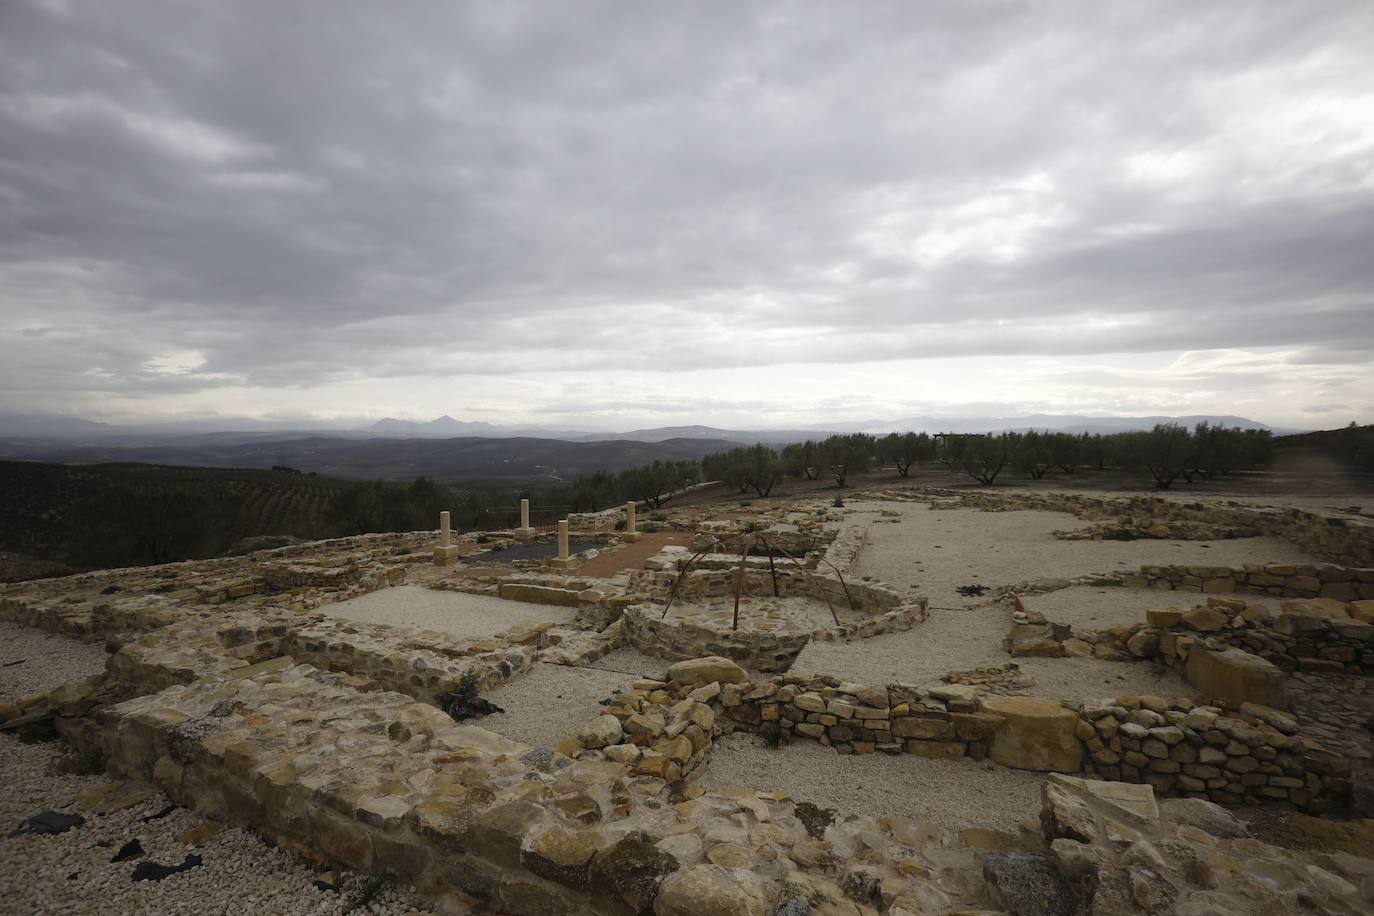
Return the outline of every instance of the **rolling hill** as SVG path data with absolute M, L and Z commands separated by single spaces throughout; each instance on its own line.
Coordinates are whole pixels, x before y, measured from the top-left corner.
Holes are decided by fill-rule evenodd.
M 736 443 L 707 439 L 670 439 L 654 443 L 624 440 L 577 442 L 527 437 L 512 438 L 392 439 L 380 438 L 361 440 L 316 436 L 297 439 L 222 443 L 207 440 L 193 445 L 47 445 L 25 452 L 27 458 L 63 464 L 127 463 L 131 462 L 206 467 L 268 468 L 282 466 L 345 479 L 410 479 L 421 475 L 445 482 L 480 480 L 518 481 L 568 480 L 580 473 L 601 470 L 616 471 L 660 460 L 697 459 L 706 454 L 731 447 Z

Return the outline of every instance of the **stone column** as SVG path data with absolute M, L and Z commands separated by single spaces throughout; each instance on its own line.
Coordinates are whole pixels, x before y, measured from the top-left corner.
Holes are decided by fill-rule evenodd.
M 440 540 L 439 545 L 433 548 L 433 558 L 436 565 L 445 566 L 449 565 L 458 557 L 459 547 L 452 543 L 450 512 L 446 510 L 440 512 Z
M 558 538 L 557 542 L 558 552 L 556 557 L 546 557 L 543 562 L 545 566 L 558 569 L 572 569 L 578 565 L 580 559 L 570 556 L 569 534 L 570 524 L 568 519 L 563 519 L 558 522 Z
M 522 541 L 527 541 L 533 539 L 535 533 L 530 524 L 529 516 L 530 500 L 523 497 L 520 501 L 520 525 L 514 532 L 516 538 Z
M 637 505 L 635 501 L 631 500 L 625 504 L 626 520 L 625 533 L 624 531 L 623 540 L 630 542 L 638 541 L 639 537 L 636 527 L 636 515 Z

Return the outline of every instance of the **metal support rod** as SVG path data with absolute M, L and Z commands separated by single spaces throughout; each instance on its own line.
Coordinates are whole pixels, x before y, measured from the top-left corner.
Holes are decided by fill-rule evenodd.
M 734 598 L 734 606 L 732 626 L 732 632 L 737 631 L 739 616 L 739 607 L 742 593 L 744 588 L 747 571 L 747 562 L 752 538 L 744 538 L 742 545 L 742 552 Z
M 833 603 L 827 591 L 822 588 L 822 596 L 826 602 L 828 607 L 837 626 L 841 625 Z M 802 562 L 788 552 L 785 548 L 779 547 L 784 556 L 791 560 L 801 568 L 804 574 L 809 575 L 813 575 L 807 570 Z

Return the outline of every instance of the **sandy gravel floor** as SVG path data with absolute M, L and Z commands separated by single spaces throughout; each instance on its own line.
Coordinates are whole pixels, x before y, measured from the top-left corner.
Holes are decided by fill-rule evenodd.
M 1028 694 L 1077 702 L 1131 693 L 1162 693 L 1167 696 L 1188 695 L 1189 689 L 1179 677 L 1146 662 L 1107 662 L 1090 659 L 1064 659 L 1012 658 L 1001 648 L 1010 614 L 1002 607 L 987 605 L 975 608 L 931 611 L 929 619 L 911 630 L 848 643 L 812 641 L 793 664 L 792 671 L 823 673 L 873 686 L 897 682 L 918 685 L 937 684 L 947 672 L 1017 662 L 1035 681 Z
M 31 693 L 50 690 L 68 681 L 88 677 L 104 670 L 108 656 L 101 643 L 86 643 L 36 629 L 21 627 L 8 622 L 0 622 L 0 699 L 16 698 Z
M 474 723 L 506 737 L 540 747 L 550 747 L 563 737 L 577 732 L 583 724 L 601 712 L 600 701 L 609 697 L 617 688 L 628 688 L 637 676 L 605 670 L 538 663 L 525 674 L 485 694 L 485 698 L 504 709 L 505 713 L 486 716 Z
M 955 589 L 963 584 L 981 584 L 992 587 L 1045 578 L 1071 578 L 1082 575 L 1132 569 L 1151 564 L 1238 565 L 1249 562 L 1320 563 L 1288 542 L 1270 538 L 1207 541 L 1066 541 L 1053 538 L 1052 531 L 1081 528 L 1086 524 L 1067 514 L 1034 511 L 986 512 L 968 509 L 930 510 L 925 504 L 851 499 L 847 521 L 852 524 L 871 523 L 869 542 L 859 559 L 855 575 L 876 577 L 900 588 L 914 588 L 935 606 L 956 606 L 981 600 L 961 597 Z M 880 515 L 880 508 L 900 513 L 900 521 L 894 524 Z
M 894 815 L 937 824 L 945 828 L 984 827 L 1014 831 L 1021 822 L 1038 818 L 1043 775 L 966 760 L 928 760 L 908 755 L 841 756 L 832 749 L 800 739 L 773 751 L 758 736 L 736 733 L 717 740 L 701 784 L 707 788 L 743 787 L 759 790 L 784 789 L 796 800 L 836 809 L 842 814 Z
M 495 597 L 429 589 L 413 585 L 402 585 L 377 591 L 346 601 L 324 606 L 320 610 L 328 615 L 369 623 L 396 625 L 411 625 L 448 632 L 463 638 L 481 638 L 495 634 L 516 625 L 542 622 L 569 623 L 576 614 L 573 608 L 503 600 Z
M 1030 609 L 1041 613 L 1052 622 L 1072 625 L 1076 631 L 1100 630 L 1144 622 L 1148 610 L 1175 606 L 1188 608 L 1204 602 L 1208 596 L 1189 592 L 1164 591 L 1110 587 L 1075 586 L 1040 595 L 1023 596 L 1023 603 Z M 1242 598 L 1249 603 L 1264 606 L 1277 614 L 1280 600 L 1252 595 L 1226 595 Z
M 338 914 L 356 899 L 362 877 L 338 875 L 340 891 L 320 890 L 311 883 L 322 875 L 243 829 L 221 829 L 194 847 L 177 839 L 206 821 L 183 807 L 157 819 L 141 820 L 165 809 L 171 802 L 160 792 L 121 811 L 101 815 L 77 809 L 76 793 L 108 783 L 104 776 L 75 776 L 66 758 L 68 749 L 61 740 L 28 746 L 7 735 L 0 735 L 0 777 L 5 787 L 0 804 L 0 912 L 19 914 Z M 28 818 L 46 810 L 83 814 L 86 822 L 58 835 L 8 835 Z M 426 913 L 402 888 L 392 888 L 369 908 L 354 908 L 352 913 Z M 132 881 L 139 863 L 182 864 L 188 855 L 199 855 L 203 864 L 158 881 Z M 118 863 L 110 861 L 125 843 L 137 838 L 145 854 Z
M 642 653 L 632 646 L 614 651 L 591 663 L 589 667 L 610 671 L 618 672 L 640 677 L 663 679 L 672 662 Z

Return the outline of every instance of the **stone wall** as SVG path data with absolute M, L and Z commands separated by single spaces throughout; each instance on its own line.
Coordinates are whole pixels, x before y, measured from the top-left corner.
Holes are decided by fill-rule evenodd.
M 1367 599 L 1345 602 L 1327 598 L 1284 600 L 1277 615 L 1240 597 L 1215 595 L 1197 607 L 1151 609 L 1142 623 L 1096 631 L 1080 630 L 1050 621 L 1036 611 L 1015 611 L 1004 643 L 1012 656 L 1063 657 L 1093 657 L 1104 660 L 1158 659 L 1174 667 L 1188 668 L 1189 648 L 1199 640 L 1214 648 L 1230 647 L 1251 653 L 1286 671 L 1359 673 L 1374 670 L 1374 601 Z
M 1251 805 L 1280 800 L 1309 811 L 1327 811 L 1340 807 L 1349 796 L 1350 761 L 1298 735 L 1298 719 L 1270 707 L 1246 703 L 1231 711 L 1219 706 L 1196 706 L 1188 701 L 1165 701 L 1156 697 L 1122 697 L 1114 703 L 1083 706 L 1079 711 L 1086 728 L 1087 771 L 1101 778 L 1134 783 L 1148 782 L 1158 795 L 1179 795 L 1202 798 L 1226 805 Z
M 929 830 L 899 819 L 854 818 L 816 825 L 783 793 L 710 791 L 609 760 L 604 748 L 578 761 L 554 751 L 526 747 L 473 726 L 455 724 L 436 709 L 396 693 L 362 693 L 348 685 L 346 676 L 292 664 L 237 678 L 210 677 L 104 708 L 95 720 L 61 720 L 60 730 L 80 748 L 101 750 L 112 773 L 153 782 L 176 801 L 215 821 L 250 827 L 277 845 L 309 860 L 394 877 L 437 899 L 440 911 L 465 911 L 474 899 L 497 912 L 517 914 L 634 913 L 764 916 L 777 912 L 846 912 L 880 888 L 883 908 L 916 912 L 922 900 L 975 911 L 990 902 L 981 871 L 987 847 L 972 847 L 955 834 Z M 690 723 L 671 740 L 689 743 L 710 709 L 696 703 L 681 720 Z M 638 751 L 637 761 L 673 758 L 667 747 Z M 1001 849 L 1017 840 L 1000 833 L 985 840 Z
M 737 729 L 785 740 L 813 740 L 842 754 L 905 753 L 928 758 L 985 760 L 1011 768 L 1070 773 L 1083 771 L 1110 781 L 1151 784 L 1157 794 L 1197 797 L 1232 805 L 1283 801 L 1312 812 L 1339 809 L 1348 801 L 1350 764 L 1343 756 L 1299 734 L 1300 718 L 1260 704 L 1200 705 L 1186 699 L 1131 696 L 1076 707 L 1036 697 L 997 695 L 966 685 L 867 687 L 823 675 L 797 673 L 750 679 L 745 671 L 722 658 L 685 661 L 670 669 L 668 682 L 642 681 L 607 704 L 608 728 L 592 741 L 587 728 L 559 748 L 566 753 L 636 762 L 651 748 L 649 769 L 666 779 L 691 778 L 708 755 L 714 736 Z M 702 726 L 675 751 L 682 760 L 656 758 L 690 721 Z
M 1251 564 L 1240 568 L 1203 566 L 1144 566 L 1137 575 L 1122 576 L 1121 584 L 1127 587 L 1165 589 L 1211 593 L 1234 592 L 1298 598 L 1322 597 L 1342 601 L 1374 599 L 1374 568 L 1348 567 L 1332 565 Z

